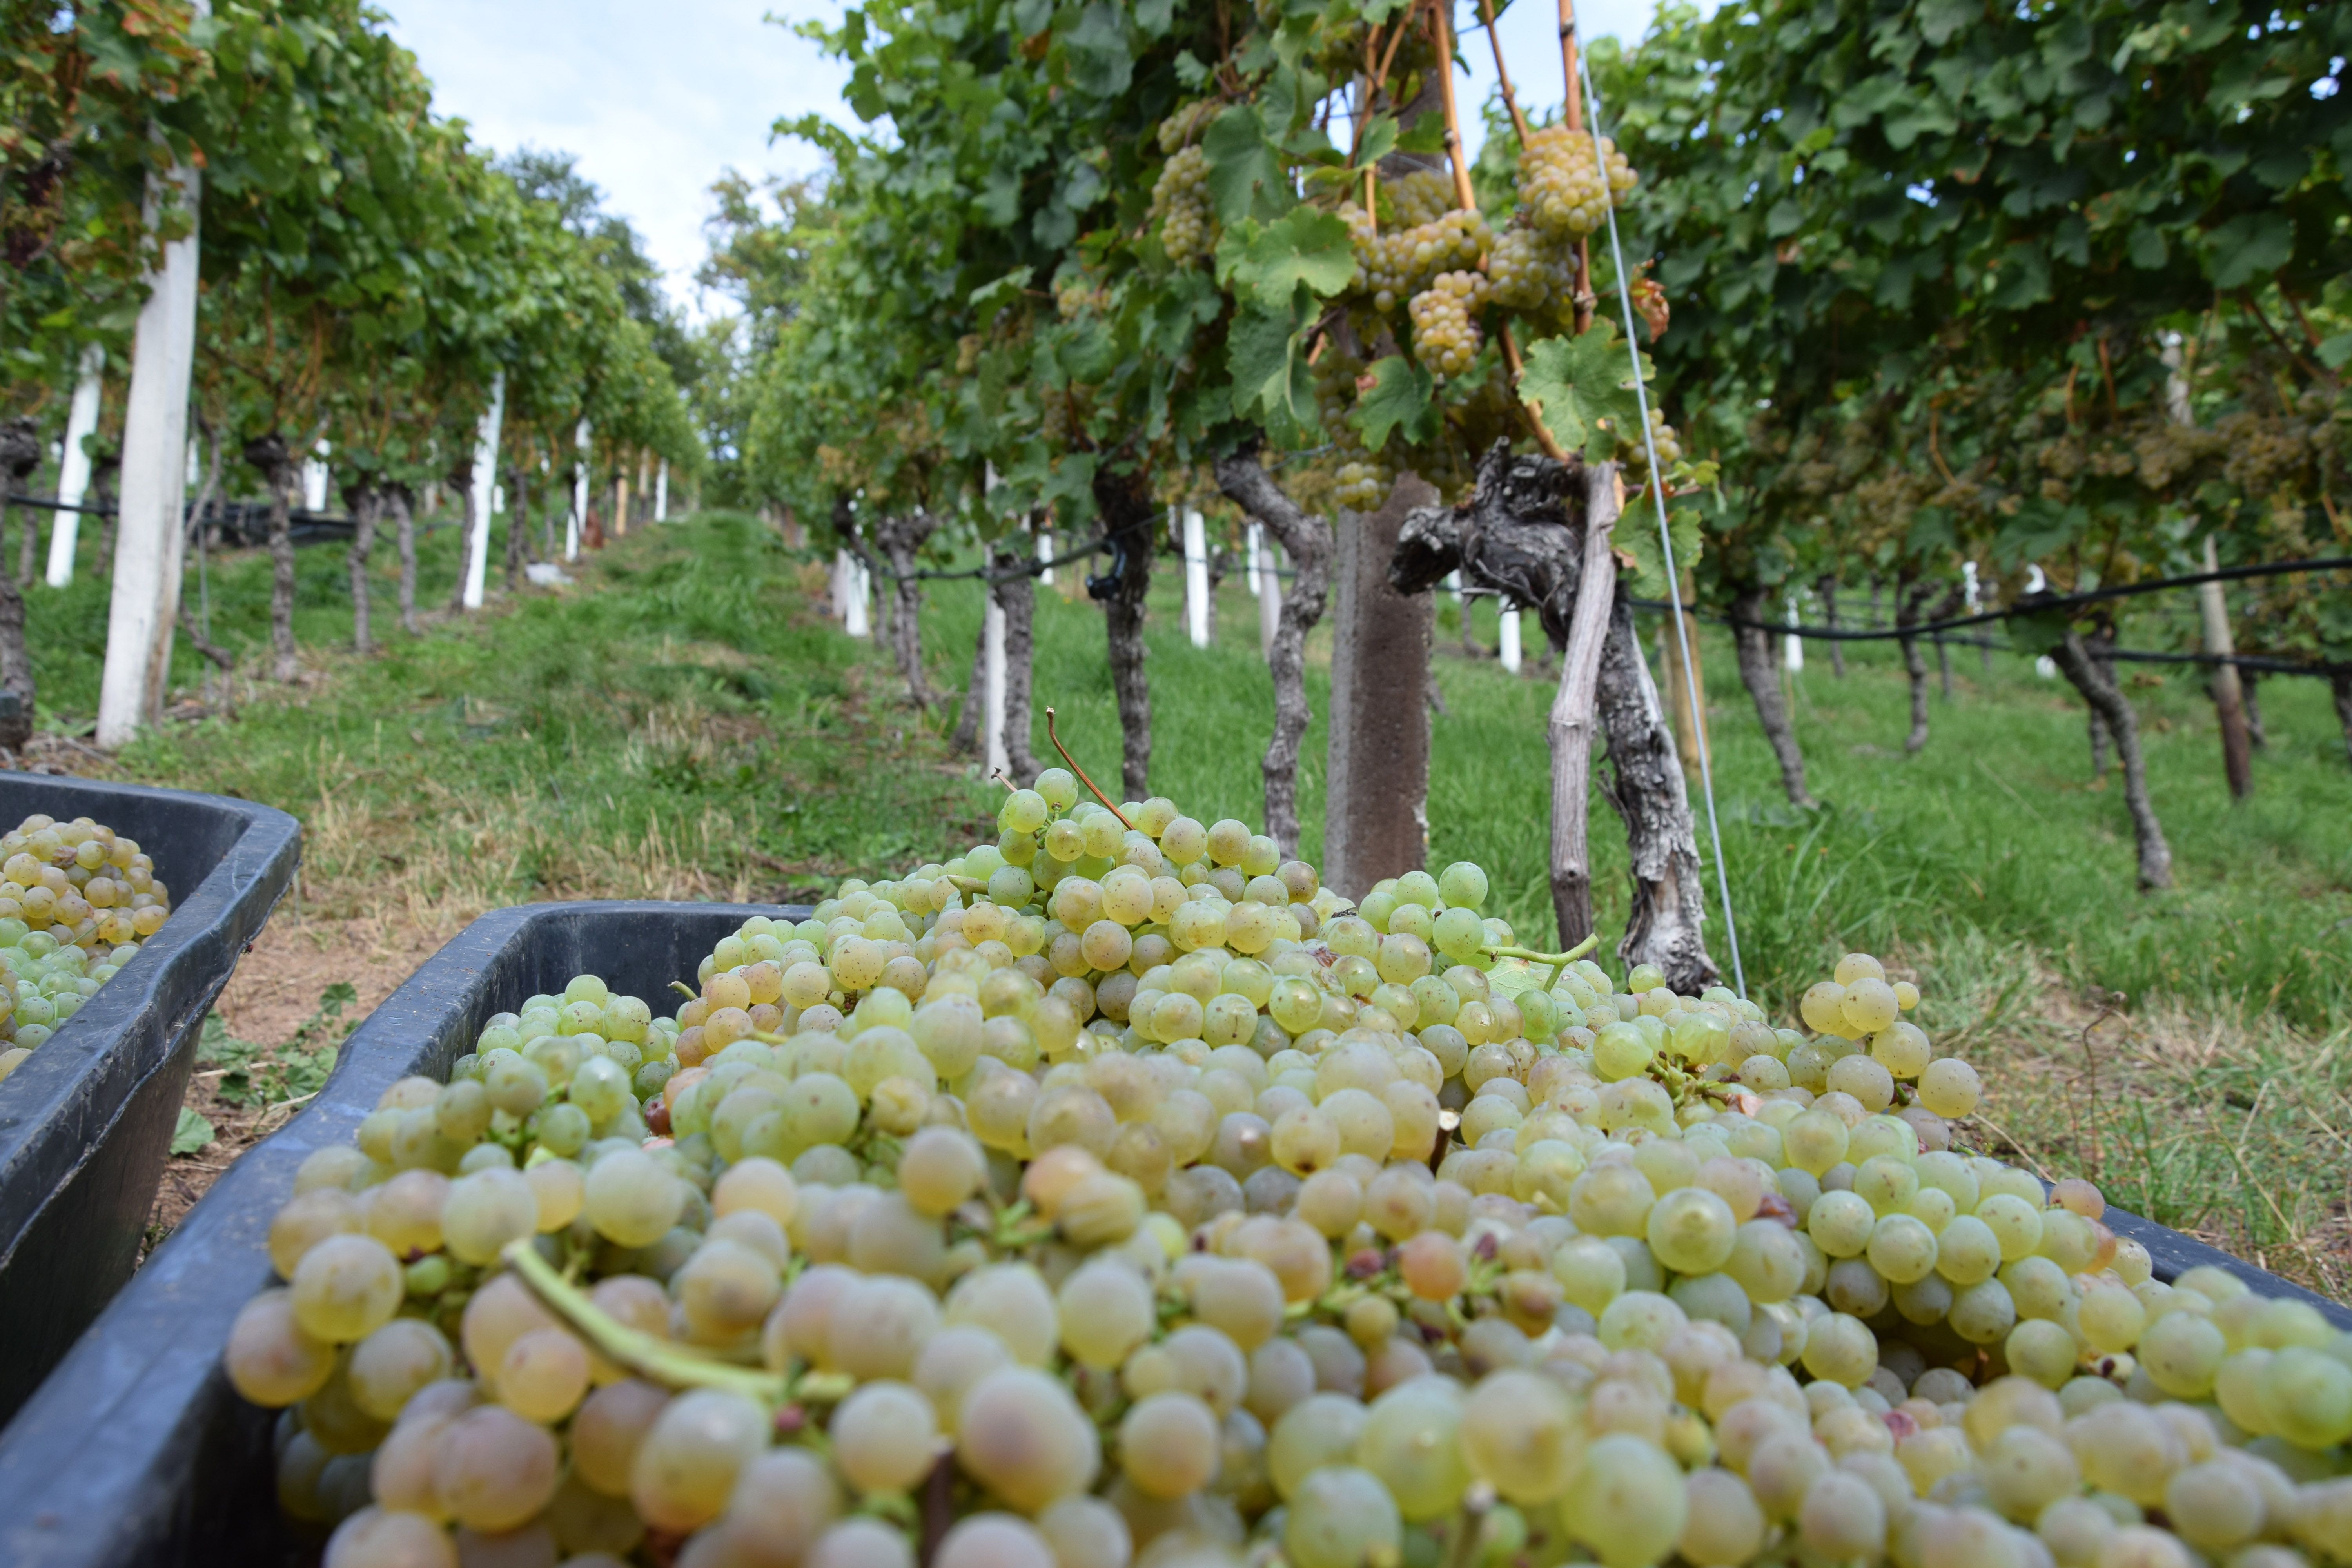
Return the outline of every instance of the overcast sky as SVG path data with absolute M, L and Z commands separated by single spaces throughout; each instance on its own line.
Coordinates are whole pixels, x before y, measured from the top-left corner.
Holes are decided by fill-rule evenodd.
M 791 23 L 840 15 L 832 0 L 781 0 L 771 12 L 757 0 L 388 0 L 396 37 L 417 55 L 435 85 L 438 110 L 471 122 L 477 139 L 503 153 L 524 143 L 578 153 L 581 169 L 638 228 L 681 301 L 696 306 L 690 273 L 703 254 L 709 186 L 724 168 L 787 174 L 813 172 L 819 161 L 805 142 L 769 138 L 776 119 L 814 112 L 856 124 L 838 97 L 844 73 L 791 29 Z M 1556 104 L 1562 99 L 1554 5 L 1548 0 L 1517 0 L 1497 22 L 1525 104 Z M 1588 33 L 1636 37 L 1652 15 L 1654 0 L 1586 0 L 1580 12 Z M 1474 32 L 1463 51 L 1475 68 L 1461 88 L 1467 119 L 1493 82 L 1490 51 Z M 1461 0 L 1459 19 L 1475 25 L 1475 4 Z

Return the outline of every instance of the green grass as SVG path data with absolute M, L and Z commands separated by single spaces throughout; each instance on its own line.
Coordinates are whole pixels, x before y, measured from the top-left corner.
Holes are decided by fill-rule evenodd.
M 2210 710 L 2193 674 L 2127 671 L 2179 887 L 2141 896 L 2117 779 L 2094 783 L 2079 701 L 2021 659 L 1955 649 L 1956 698 L 1931 697 L 1929 745 L 1906 758 L 1907 694 L 1892 646 L 1854 647 L 1843 680 L 1818 650 L 1790 685 L 1819 812 L 1790 809 L 1722 635 L 1704 639 L 1719 815 L 1749 991 L 1781 1012 L 1845 950 L 1882 952 L 1923 984 L 1927 1026 L 1989 1069 L 1988 1135 L 2050 1171 L 2094 1173 L 2127 1206 L 2207 1234 L 2339 1291 L 2352 1267 L 2347 1184 L 2352 1108 L 2352 772 L 2323 686 L 2280 679 L 2262 687 L 2271 748 L 2257 757 L 2255 798 L 2229 803 Z M 580 568 L 581 584 L 461 617 L 440 613 L 455 576 L 455 530 L 426 537 L 419 599 L 438 616 L 421 639 L 396 629 L 387 547 L 377 577 L 377 657 L 352 658 L 342 547 L 301 550 L 299 626 L 309 679 L 290 691 L 241 679 L 236 714 L 170 722 L 118 759 L 129 777 L 272 801 L 305 820 L 307 912 L 392 915 L 440 933 L 497 903 L 578 896 L 775 897 L 945 854 L 988 833 L 998 791 L 942 747 L 955 704 L 916 715 L 878 646 L 851 642 L 815 613 L 823 573 L 749 517 L 716 514 L 631 537 Z M 1528 938 L 1549 938 L 1547 676 L 1463 658 L 1450 602 L 1437 637 L 1431 862 L 1475 858 L 1492 872 L 1497 907 Z M 1197 816 L 1258 819 L 1271 687 L 1257 649 L 1255 604 L 1236 583 L 1223 591 L 1214 647 L 1194 650 L 1181 635 L 1178 573 L 1161 570 L 1150 603 L 1155 787 Z M 1050 762 L 1041 710 L 1055 706 L 1066 742 L 1099 781 L 1118 778 L 1121 744 L 1096 607 L 1039 593 L 1033 752 Z M 87 552 L 80 582 L 28 595 L 45 723 L 75 733 L 94 710 L 106 607 Z M 266 668 L 268 561 L 252 552 L 215 560 L 209 580 L 215 637 Z M 923 629 L 934 684 L 961 684 L 980 620 L 979 588 L 963 581 L 931 585 Z M 1320 853 L 1328 630 L 1310 643 L 1311 729 L 1299 783 L 1307 854 Z M 1596 903 L 1604 935 L 1622 924 L 1626 900 L 1622 837 L 1595 795 Z M 2081 1035 L 2106 992 L 2127 993 L 2131 1013 Z M 173 679 L 193 692 L 202 668 L 182 642 Z M 1720 915 L 1709 913 L 1709 942 L 1728 968 Z M 1492 606 L 1479 607 L 1476 636 L 1495 646 Z

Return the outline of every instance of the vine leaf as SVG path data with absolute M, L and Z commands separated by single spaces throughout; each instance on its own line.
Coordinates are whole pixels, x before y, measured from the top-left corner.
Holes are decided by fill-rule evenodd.
M 1547 425 L 1565 447 L 1581 447 L 1587 461 L 1597 463 L 1613 458 L 1619 433 L 1640 431 L 1640 409 L 1623 346 L 1616 340 L 1613 325 L 1602 319 L 1580 336 L 1549 338 L 1530 345 L 1518 389 L 1521 397 L 1539 408 Z M 1649 380 L 1653 370 L 1646 355 L 1639 360 L 1643 381 Z
M 1349 419 L 1361 433 L 1367 450 L 1382 450 L 1391 432 L 1401 427 L 1408 444 L 1424 444 L 1436 438 L 1439 422 L 1433 376 L 1420 365 L 1401 355 L 1390 355 L 1371 364 L 1364 379 L 1371 384 L 1361 388 Z
M 1262 408 L 1269 435 L 1278 445 L 1296 446 L 1318 428 L 1312 373 L 1307 362 L 1305 339 L 1318 311 L 1312 290 L 1302 283 L 1296 289 L 1287 307 L 1276 312 L 1253 307 L 1237 314 L 1228 333 L 1228 369 L 1234 384 L 1233 409 L 1241 417 Z
M 1653 506 L 1645 503 L 1633 514 L 1622 520 L 1612 533 L 1612 542 L 1621 556 L 1627 559 L 1633 595 L 1638 597 L 1664 598 L 1669 585 Z M 1702 518 L 1695 508 L 1682 507 L 1670 510 L 1668 521 L 1676 568 L 1687 572 L 1696 563 L 1703 551 Z
M 1218 280 L 1240 293 L 1246 291 L 1262 310 L 1281 310 L 1300 284 L 1328 298 L 1344 289 L 1356 274 L 1356 261 L 1347 224 L 1337 216 L 1300 205 L 1263 228 L 1249 220 L 1226 230 L 1216 257 Z
M 1231 226 L 1260 209 L 1260 191 L 1282 191 L 1282 170 L 1276 150 L 1269 143 L 1257 109 L 1237 104 L 1221 112 L 1203 135 L 1202 146 L 1209 165 L 1208 184 L 1220 220 Z

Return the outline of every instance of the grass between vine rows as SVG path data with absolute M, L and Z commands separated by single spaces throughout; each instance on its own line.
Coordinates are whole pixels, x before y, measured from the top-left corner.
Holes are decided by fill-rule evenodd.
M 1780 1014 L 1845 950 L 1874 951 L 1923 984 L 1929 1031 L 1983 1067 L 1991 1090 L 1977 1141 L 2052 1174 L 2089 1173 L 2118 1202 L 2341 1297 L 2352 1283 L 2352 768 L 2318 683 L 2270 680 L 2260 690 L 2269 736 L 2250 804 L 2228 804 L 2210 705 L 2193 676 L 2128 674 L 2180 888 L 2152 899 L 2136 893 L 2119 780 L 2094 781 L 2080 703 L 2021 659 L 1953 649 L 1954 699 L 1930 698 L 1930 742 L 1906 758 L 1907 694 L 1892 646 L 1854 647 L 1840 680 L 1818 644 L 1790 686 L 1819 813 L 1789 808 L 1724 636 L 1708 632 L 1702 655 L 1725 847 L 1750 993 Z M 718 514 L 633 535 L 578 567 L 575 587 L 527 593 L 471 618 L 434 612 L 421 638 L 398 631 L 387 567 L 377 574 L 377 657 L 354 658 L 342 547 L 299 552 L 304 683 L 289 689 L 237 679 L 233 718 L 184 699 L 171 721 L 109 763 L 66 738 L 41 742 L 44 758 L 68 770 L 265 799 L 300 816 L 307 835 L 301 884 L 222 1000 L 221 1053 L 190 1096 L 219 1136 L 177 1162 L 158 1219 L 168 1225 L 275 1113 L 222 1096 L 251 1078 L 246 1058 L 319 1050 L 322 996 L 349 984 L 358 1018 L 468 919 L 502 903 L 560 898 L 777 899 L 812 896 L 844 874 L 880 875 L 989 834 L 997 790 L 944 748 L 955 704 L 917 714 L 884 655 L 822 618 L 823 573 L 747 517 Z M 1476 858 L 1494 874 L 1496 908 L 1528 936 L 1548 937 L 1546 712 L 1550 673 L 1533 657 L 1520 679 L 1463 653 L 1450 600 L 1437 635 L 1430 860 Z M 1212 647 L 1193 649 L 1181 635 L 1181 574 L 1163 562 L 1150 608 L 1155 786 L 1197 814 L 1256 819 L 1271 700 L 1251 596 L 1227 583 Z M 1117 777 L 1120 748 L 1097 612 L 1069 582 L 1039 592 L 1034 751 L 1048 758 L 1041 709 L 1056 706 L 1065 740 L 1097 779 Z M 105 599 L 88 557 L 73 588 L 30 593 L 45 721 L 62 737 L 87 731 L 104 639 Z M 210 585 L 214 634 L 253 669 L 266 662 L 268 564 L 252 552 L 215 558 Z M 951 692 L 965 679 L 981 610 L 976 584 L 931 584 L 923 626 L 932 682 Z M 1308 856 L 1320 852 L 1328 628 L 1309 643 L 1312 729 L 1300 780 Z M 1622 925 L 1626 898 L 1622 837 L 1595 795 L 1599 916 L 1605 933 Z M 424 540 L 421 603 L 443 605 L 455 575 L 455 531 Z M 195 698 L 201 668 L 182 640 L 175 696 Z M 1475 607 L 1474 636 L 1492 651 L 1492 606 Z M 1709 942 L 1728 969 L 1720 918 L 1710 912 Z

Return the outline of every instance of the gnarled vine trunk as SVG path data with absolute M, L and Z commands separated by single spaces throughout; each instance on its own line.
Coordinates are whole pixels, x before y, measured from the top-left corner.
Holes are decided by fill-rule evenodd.
M 272 432 L 247 443 L 243 454 L 246 461 L 261 473 L 271 494 L 268 540 L 272 566 L 271 630 L 274 679 L 289 684 L 299 678 L 299 661 L 292 624 L 296 580 L 295 559 L 289 531 L 290 498 L 298 470 L 283 434 Z
M 1533 608 L 1552 645 L 1562 650 L 1560 685 L 1549 722 L 1552 746 L 1552 890 L 1563 945 L 1571 945 L 1592 931 L 1587 812 L 1591 742 L 1597 724 L 1606 730 L 1612 774 L 1602 790 L 1626 826 L 1634 884 L 1632 917 L 1619 952 L 1628 963 L 1657 963 L 1678 990 L 1696 990 L 1718 974 L 1703 943 L 1704 912 L 1695 830 L 1672 731 L 1633 631 L 1630 602 L 1620 586 L 1608 535 L 1622 502 L 1614 465 L 1567 467 L 1544 457 L 1514 458 L 1500 444 L 1482 460 L 1474 494 L 1457 508 L 1422 508 L 1407 520 L 1390 571 L 1400 592 L 1424 592 L 1458 567 L 1465 582 Z
M 511 595 L 519 592 L 521 584 L 528 526 L 528 468 L 520 465 L 509 473 L 514 503 L 509 512 L 509 520 L 505 540 L 505 574 L 507 590 Z
M 406 484 L 395 484 L 388 488 L 387 500 L 396 525 L 396 542 L 399 562 L 397 605 L 402 629 L 412 636 L 420 634 L 415 602 L 417 573 L 415 529 L 412 496 Z
M 919 711 L 928 712 L 934 699 L 924 667 L 920 623 L 922 595 L 918 556 L 922 545 L 940 526 L 940 518 L 919 508 L 914 511 L 880 516 L 872 531 L 888 563 L 891 589 L 887 600 L 890 612 L 885 635 L 913 702 Z
M 2171 888 L 2171 853 L 2148 796 L 2136 715 L 2102 654 L 2112 646 L 2112 633 L 2104 631 L 2088 637 L 2070 627 L 2063 642 L 2051 651 L 2054 662 L 2089 704 L 2114 742 L 2123 769 L 2125 801 L 2135 831 L 2138 884 L 2143 891 Z
M 0 450 L 5 450 L 5 464 L 0 464 L 5 479 L 0 481 L 11 492 L 38 467 L 43 450 L 37 423 L 30 416 L 18 416 L 7 421 L 5 431 L 0 431 Z M 34 510 L 26 510 L 20 528 L 19 558 L 15 580 L 19 586 L 29 584 L 33 579 L 39 532 Z M 0 526 L 0 538 L 5 538 L 5 526 Z M 5 498 L 0 498 L 0 506 L 5 506 Z
M 377 523 L 383 507 L 383 492 L 370 477 L 363 475 L 343 487 L 346 503 L 352 516 L 355 532 L 346 558 L 353 610 L 353 648 L 362 657 L 373 651 L 369 570 Z
M 1656 964 L 1677 993 L 1694 994 L 1720 978 L 1704 943 L 1705 892 L 1695 839 L 1695 824 L 1671 727 L 1636 635 L 1629 595 L 1617 585 L 1601 654 L 1598 695 L 1611 771 L 1601 786 L 1626 826 L 1633 897 L 1625 931 L 1616 950 L 1624 965 Z
M 1787 797 L 1792 805 L 1810 809 L 1818 804 L 1807 787 L 1804 762 L 1783 695 L 1772 654 L 1772 633 L 1764 628 L 1768 593 L 1762 585 L 1749 585 L 1732 600 L 1736 655 L 1741 677 L 1751 697 L 1763 729 L 1776 756 Z
M 19 755 L 32 735 L 35 709 L 35 681 L 26 638 L 26 604 L 17 582 L 0 571 L 0 690 L 8 700 L 0 701 L 0 751 Z M 18 482 L 38 464 L 42 452 L 37 428 L 29 417 L 20 417 L 0 426 L 0 538 L 4 538 L 9 500 Z M 37 532 L 29 509 L 20 525 L 27 541 Z
M 1898 639 L 1908 683 L 1911 723 L 1905 743 L 1906 754 L 1916 754 L 1925 747 L 1929 734 L 1927 692 L 1927 671 L 1917 636 L 1909 631 L 1918 625 L 1927 590 L 1900 576 L 1895 586 L 1896 626 L 1906 633 Z
M 1825 574 L 1815 580 L 1814 590 L 1822 603 L 1824 627 L 1833 631 L 1838 629 L 1836 580 L 1833 574 Z M 1832 638 L 1827 642 L 1833 676 L 1842 679 L 1847 675 L 1842 640 Z
M 2347 762 L 2352 762 L 2352 669 L 2338 668 L 2332 673 L 2330 679 L 2333 701 L 2344 737 Z
M 1123 742 L 1122 786 L 1129 800 L 1147 799 L 1152 740 L 1150 700 L 1145 668 L 1148 653 L 1143 636 L 1145 601 L 1151 575 L 1153 532 L 1160 513 L 1151 495 L 1149 471 L 1139 462 L 1108 462 L 1097 467 L 1090 487 L 1113 557 L 1109 572 L 1087 577 L 1088 595 L 1104 605 L 1108 658 L 1121 722 Z
M 1216 460 L 1214 470 L 1220 489 L 1289 554 L 1294 574 L 1282 597 L 1275 631 L 1266 656 L 1273 684 L 1275 710 L 1272 733 L 1261 763 L 1267 831 L 1286 858 L 1298 854 L 1297 767 L 1301 744 L 1312 717 L 1303 676 L 1306 637 L 1328 607 L 1334 540 L 1330 524 L 1301 509 L 1285 494 L 1259 461 L 1255 443 Z

